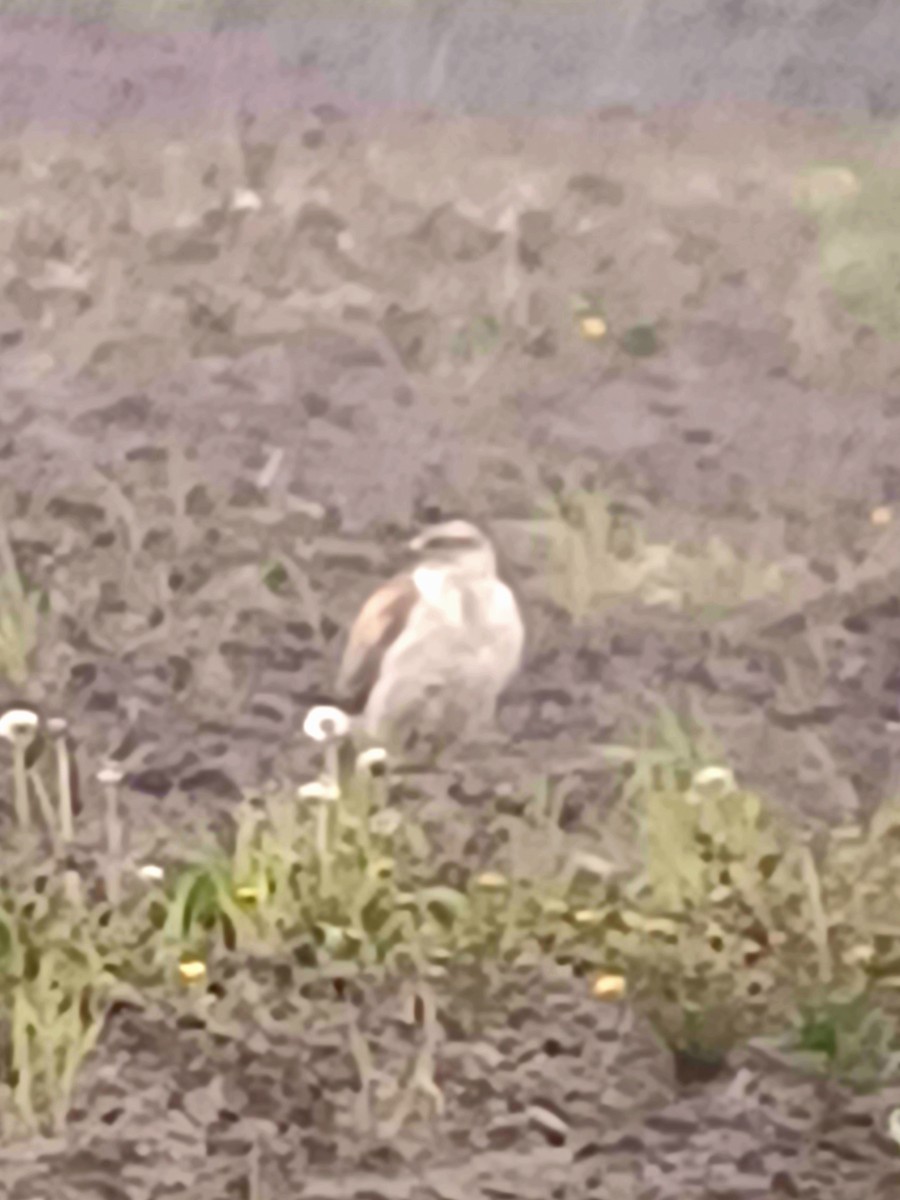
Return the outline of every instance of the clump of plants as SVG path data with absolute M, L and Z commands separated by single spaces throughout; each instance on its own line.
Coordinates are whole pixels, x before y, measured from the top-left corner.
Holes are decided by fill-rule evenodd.
M 893 1071 L 898 1047 L 897 1003 L 900 966 L 896 927 L 891 920 L 900 850 L 900 817 L 895 805 L 885 806 L 867 830 L 834 830 L 820 849 L 766 806 L 758 795 L 740 785 L 707 740 L 667 713 L 637 748 L 609 747 L 607 756 L 626 767 L 624 798 L 632 806 L 642 853 L 642 868 L 624 886 L 620 904 L 606 912 L 602 928 L 607 963 L 627 977 L 629 993 L 674 1052 L 678 1066 L 687 1076 L 714 1072 L 734 1046 L 755 1039 L 856 1083 Z
M 565 488 L 549 496 L 541 505 L 534 526 L 542 545 L 550 594 L 576 621 L 584 620 L 624 598 L 637 598 L 644 604 L 691 612 L 709 619 L 725 615 L 746 602 L 781 592 L 789 580 L 783 566 L 739 553 L 720 537 L 710 538 L 695 548 L 650 541 L 635 514 L 602 492 Z
M 7 854 L 0 905 L 0 1119 L 4 1137 L 21 1130 L 60 1130 L 66 1121 L 79 1069 L 100 1038 L 111 1003 L 128 988 L 127 979 L 133 946 L 138 942 L 140 923 L 132 926 L 127 909 L 112 914 L 101 905 L 89 904 L 74 874 L 47 862 L 42 869 L 22 855 L 16 860 Z
M 0 674 L 16 686 L 26 682 L 31 657 L 37 645 L 40 615 L 46 609 L 47 601 L 44 594 L 27 586 L 19 571 L 8 539 L 4 531 L 0 528 Z
M 384 782 L 366 768 L 338 784 L 328 777 L 294 791 L 275 789 L 265 795 L 248 797 L 237 814 L 234 839 L 231 851 L 203 859 L 181 871 L 170 894 L 165 934 L 184 953 L 206 954 L 214 944 L 247 950 L 275 946 L 290 947 L 309 961 L 351 959 L 365 966 L 386 962 L 408 938 L 417 900 L 407 889 L 405 874 L 413 869 L 422 839 L 395 811 L 378 804 Z
M 708 750 L 667 713 L 637 748 L 608 748 L 607 755 L 627 768 L 623 796 L 633 809 L 636 835 L 641 849 L 641 868 L 623 887 L 619 904 L 606 915 L 604 933 L 608 962 L 627 977 L 629 992 L 685 1067 L 715 1069 L 734 1045 L 768 1029 L 788 983 L 784 968 L 786 909 L 804 904 L 796 876 L 797 868 L 780 828 L 757 796 L 738 785 L 729 769 L 715 764 Z
M 895 1074 L 900 1060 L 900 925 L 896 917 L 900 894 L 900 805 L 894 800 L 882 805 L 865 825 L 834 829 L 815 858 L 810 851 L 806 863 L 815 898 L 815 961 L 798 974 L 796 1008 L 788 1043 L 807 1063 L 866 1087 Z
M 80 1066 L 99 1040 L 113 999 L 232 980 L 243 962 L 264 957 L 327 976 L 379 972 L 409 979 L 437 1005 L 436 981 L 467 964 L 519 966 L 553 961 L 592 978 L 597 999 L 626 1000 L 647 1016 L 670 1049 L 683 1078 L 707 1077 L 721 1067 L 733 1046 L 763 1038 L 803 1061 L 860 1082 L 883 1077 L 896 1064 L 900 929 L 895 923 L 900 809 L 887 805 L 866 829 L 839 830 L 816 849 L 737 780 L 703 732 L 665 712 L 635 747 L 606 747 L 607 758 L 623 771 L 622 805 L 631 843 L 613 854 L 572 846 L 560 822 L 564 791 L 543 785 L 513 822 L 497 868 L 445 883 L 423 830 L 391 800 L 385 759 L 369 752 L 347 771 L 331 750 L 327 775 L 296 790 L 274 787 L 247 797 L 236 811 L 232 838 L 176 864 L 140 866 L 123 854 L 115 771 L 98 773 L 108 843 L 79 871 L 63 855 L 68 844 L 26 828 L 10 840 L 0 895 L 0 1081 L 5 1135 L 19 1128 L 59 1127 L 65 1120 Z M 16 785 L 35 798 L 25 734 L 13 744 Z M 47 777 L 44 817 L 58 834 L 59 802 Z

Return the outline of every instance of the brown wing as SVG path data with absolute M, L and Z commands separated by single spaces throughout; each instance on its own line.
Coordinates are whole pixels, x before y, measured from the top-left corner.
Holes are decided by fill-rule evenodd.
M 385 584 L 369 598 L 360 612 L 351 630 L 337 680 L 338 702 L 345 711 L 352 715 L 360 714 L 365 708 L 369 695 L 377 680 L 385 653 L 404 629 L 411 610 L 420 597 L 411 575 L 399 575 Z

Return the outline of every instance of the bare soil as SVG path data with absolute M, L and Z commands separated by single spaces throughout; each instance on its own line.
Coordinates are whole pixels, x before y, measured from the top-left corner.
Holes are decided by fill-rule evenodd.
M 413 805 L 445 858 L 469 867 L 495 862 L 502 801 L 545 776 L 569 788 L 563 823 L 574 840 L 600 837 L 617 781 L 599 758 L 601 743 L 628 741 L 661 703 L 699 712 L 744 778 L 802 823 L 856 820 L 891 792 L 900 714 L 900 555 L 894 526 L 872 523 L 872 512 L 900 501 L 900 351 L 883 308 L 847 310 L 826 271 L 827 227 L 796 200 L 805 170 L 823 162 L 893 171 L 899 159 L 890 132 L 772 110 L 679 110 L 641 118 L 625 110 L 534 124 L 361 112 L 300 82 L 255 42 L 128 39 L 11 25 L 3 39 L 5 136 L 0 146 L 0 504 L 22 573 L 52 599 L 27 685 L 0 693 L 67 716 L 79 740 L 85 794 L 80 837 L 92 844 L 91 772 L 110 754 L 128 771 L 128 835 L 135 853 L 176 855 L 207 831 L 225 829 L 244 788 L 309 777 L 319 766 L 300 729 L 307 707 L 327 698 L 346 623 L 422 520 L 460 513 L 492 529 L 529 618 L 529 658 L 501 713 L 508 746 L 489 763 L 463 761 L 396 800 Z M 389 1136 L 365 1129 L 347 1033 L 350 1013 L 365 1029 L 383 1088 L 404 1077 L 421 1034 L 396 992 L 378 983 L 318 984 L 245 963 L 256 999 L 219 1016 L 215 1005 L 116 1014 L 82 1074 L 66 1134 L 3 1147 L 0 1192 L 16 1200 L 72 1197 L 547 1198 L 872 1200 L 899 1194 L 898 1149 L 883 1131 L 900 1088 L 864 1097 L 748 1050 L 708 1086 L 680 1086 L 666 1052 L 626 1009 L 599 1005 L 581 981 L 549 968 L 449 980 L 438 989 L 440 1038 L 434 1052 L 443 1113 L 418 1108 Z M 558 483 L 603 490 L 636 509 L 655 541 L 701 543 L 711 535 L 794 570 L 796 586 L 716 620 L 627 600 L 579 623 L 550 597 L 543 560 L 521 525 Z M 583 338 L 573 306 L 581 294 L 601 298 L 608 336 Z M 655 327 L 655 353 L 636 355 L 628 330 Z

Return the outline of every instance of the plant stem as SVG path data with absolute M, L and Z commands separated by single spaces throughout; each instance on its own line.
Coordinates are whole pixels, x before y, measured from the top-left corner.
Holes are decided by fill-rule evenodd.
M 26 829 L 30 828 L 31 822 L 28 792 L 28 781 L 25 757 L 27 746 L 21 739 L 16 739 L 13 749 L 14 759 L 14 794 L 17 819 L 21 828 Z
M 56 814 L 42 778 L 34 766 L 28 774 L 31 786 L 37 799 L 39 810 L 55 844 L 56 824 Z
M 108 857 L 106 877 L 108 898 L 111 904 L 119 903 L 121 888 L 122 827 L 119 813 L 118 792 L 118 781 L 105 781 L 104 785 L 106 805 L 105 817 Z
M 320 801 L 317 808 L 316 835 L 316 847 L 319 860 L 320 876 L 320 887 L 323 898 L 329 898 L 332 893 L 332 846 L 333 810 L 335 802 L 331 801 Z
M 59 817 L 61 836 L 64 843 L 70 842 L 74 836 L 73 804 L 71 786 L 71 764 L 66 735 L 62 734 L 56 742 L 58 782 Z

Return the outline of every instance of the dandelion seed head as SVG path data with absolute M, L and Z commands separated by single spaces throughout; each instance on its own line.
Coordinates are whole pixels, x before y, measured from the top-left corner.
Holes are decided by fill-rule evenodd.
M 374 747 L 359 754 L 356 759 L 355 765 L 357 772 L 361 773 L 365 772 L 374 775 L 380 775 L 384 773 L 387 767 L 388 761 L 387 751 L 380 747 Z
M 350 724 L 348 716 L 335 706 L 315 706 L 307 715 L 304 721 L 303 728 L 305 735 L 314 741 L 323 742 L 338 739 L 345 736 L 349 732 Z
M 321 779 L 308 782 L 297 789 L 298 798 L 302 800 L 314 800 L 326 802 L 334 802 L 340 798 L 340 790 L 336 783 L 330 780 Z
M 153 881 L 162 881 L 164 878 L 164 870 L 160 865 L 149 863 L 141 866 L 138 870 L 138 874 L 141 878 Z
M 736 783 L 733 771 L 729 768 L 716 765 L 709 765 L 698 770 L 693 777 L 693 781 L 696 786 L 703 788 L 718 785 L 724 789 L 734 788 Z
M 26 709 L 10 709 L 0 717 L 0 737 L 12 742 L 24 742 L 32 740 L 40 723 L 38 715 L 33 711 Z

